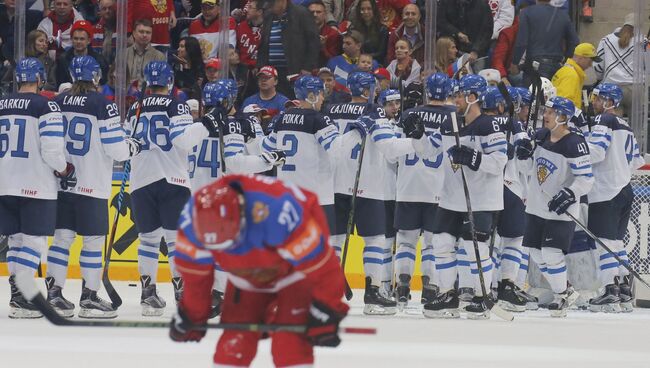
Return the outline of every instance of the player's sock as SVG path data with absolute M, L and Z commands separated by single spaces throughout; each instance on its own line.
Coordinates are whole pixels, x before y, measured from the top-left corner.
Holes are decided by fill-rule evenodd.
M 371 278 L 371 285 L 379 287 L 382 280 L 382 268 L 384 257 L 385 240 L 383 235 L 378 236 L 363 237 L 363 238 L 365 244 L 363 252 L 363 257 L 364 271 L 366 276 Z
M 139 234 L 140 244 L 138 248 L 138 269 L 141 276 L 149 276 L 150 283 L 155 284 L 157 275 L 160 242 L 164 233 L 161 227 L 151 232 Z
M 67 277 L 69 253 L 69 249 L 75 238 L 76 233 L 74 231 L 65 229 L 57 229 L 55 232 L 52 244 L 48 249 L 47 260 L 48 265 L 47 270 L 47 277 L 52 277 L 56 286 L 63 288 Z
M 619 275 L 619 267 L 622 267 L 614 256 L 614 254 L 618 255 L 624 249 L 619 249 L 619 241 L 608 239 L 601 239 L 605 245 L 607 245 L 614 253 L 610 253 L 610 252 L 599 246 L 597 246 L 599 257 L 599 278 L 601 282 L 601 285 L 608 285 L 613 283 L 615 277 Z
M 557 248 L 545 247 L 540 251 L 546 267 L 545 277 L 554 293 L 563 293 L 567 288 L 567 271 L 565 257 L 561 250 Z
M 15 275 L 16 256 L 19 252 L 22 245 L 22 241 L 23 233 L 16 233 L 18 234 L 8 235 L 8 248 L 6 256 L 7 258 L 7 263 L 9 275 Z
M 104 236 L 84 236 L 82 250 L 80 254 L 80 263 L 83 280 L 85 281 L 85 287 L 93 291 L 97 291 L 99 290 L 102 271 L 102 248 L 104 244 L 105 238 Z
M 463 301 L 461 289 L 473 288 L 473 283 L 470 271 L 470 263 L 466 251 L 460 244 L 457 248 L 458 268 L 458 280 L 459 298 Z
M 422 269 L 423 275 L 429 276 L 432 284 L 436 285 L 440 285 L 439 275 L 436 269 L 435 263 L 434 240 L 434 233 L 427 231 L 423 231 L 423 243 L 425 247 L 430 247 L 431 249 L 432 261 L 429 268 Z
M 629 259 L 627 251 L 624 246 L 624 244 L 622 240 L 617 240 L 617 246 L 619 250 L 618 255 L 620 257 L 623 262 L 624 263 L 619 265 L 618 271 L 619 271 L 618 275 L 621 276 L 625 276 L 629 275 L 629 272 L 627 268 L 625 268 L 623 264 L 624 264 L 629 266 Z
M 333 247 L 338 258 L 340 259 L 342 255 L 342 247 L 344 243 L 345 239 L 345 234 L 341 234 L 337 235 L 331 235 L 330 238 L 330 242 Z
M 498 288 L 498 282 L 500 279 L 500 275 L 501 271 L 500 269 L 501 251 L 499 247 L 495 246 L 490 257 L 494 268 L 492 280 L 491 284 L 489 286 L 494 293 Z M 485 286 L 488 287 L 488 285 Z
M 175 266 L 175 261 L 174 263 L 176 253 L 175 246 L 177 238 L 177 230 L 164 229 L 164 236 L 167 247 L 168 253 L 169 264 L 170 270 L 172 277 L 180 277 L 180 272 L 178 272 Z
M 386 238 L 385 243 L 384 254 L 382 266 L 382 287 L 388 296 L 392 293 L 393 267 L 393 253 L 392 251 L 395 238 Z
M 475 294 L 477 296 L 482 296 L 482 289 L 479 276 L 478 264 L 475 253 L 473 242 L 472 240 L 467 240 L 463 239 L 461 243 L 468 255 Z M 479 240 L 478 245 L 480 258 L 480 262 L 483 273 L 483 277 L 486 289 L 490 287 L 492 280 L 492 274 L 494 270 L 494 266 L 489 255 L 489 247 L 488 243 Z
M 40 236 L 22 235 L 23 242 L 22 246 L 15 257 L 15 274 L 25 273 L 29 273 L 32 275 L 37 271 L 42 252 L 47 246 L 47 236 Z
M 436 270 L 438 274 L 440 291 L 444 293 L 454 288 L 454 284 L 458 274 L 455 246 L 456 241 L 454 236 L 447 233 L 435 234 L 433 242 Z
M 419 230 L 399 230 L 396 237 L 397 243 L 397 249 L 395 257 L 395 269 L 397 275 L 405 274 L 406 275 L 412 276 L 416 257 L 416 246 L 419 235 Z
M 502 280 L 506 279 L 514 282 L 517 278 L 522 260 L 522 252 L 521 252 L 523 237 L 510 238 L 504 237 L 501 238 L 502 250 L 500 257 L 500 279 Z
M 528 272 L 529 262 L 529 249 L 531 248 L 525 247 L 520 248 L 522 256 L 521 260 L 515 283 L 520 289 L 524 289 Z

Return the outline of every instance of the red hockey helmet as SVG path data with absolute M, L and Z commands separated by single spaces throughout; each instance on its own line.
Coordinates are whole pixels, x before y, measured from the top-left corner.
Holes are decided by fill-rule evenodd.
M 238 243 L 245 227 L 244 204 L 244 197 L 238 182 L 227 182 L 223 180 L 219 180 L 201 189 L 194 197 L 193 216 L 193 223 L 196 235 L 208 250 L 225 250 Z

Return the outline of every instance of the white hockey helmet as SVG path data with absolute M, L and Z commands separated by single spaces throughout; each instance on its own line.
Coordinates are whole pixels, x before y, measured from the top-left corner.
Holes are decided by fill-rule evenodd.
M 544 94 L 544 99 L 547 101 L 551 99 L 552 98 L 557 96 L 557 91 L 550 80 L 549 79 L 545 77 L 541 77 L 541 87 Z M 529 92 L 533 93 L 532 89 L 532 85 L 530 86 L 529 87 Z M 537 98 L 533 95 L 533 99 Z

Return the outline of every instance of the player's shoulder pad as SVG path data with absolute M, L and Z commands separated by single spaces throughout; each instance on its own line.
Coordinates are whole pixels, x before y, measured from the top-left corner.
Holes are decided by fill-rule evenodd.
M 583 135 L 573 131 L 570 131 L 561 141 L 556 143 L 557 149 L 554 150 L 559 153 L 568 158 L 574 158 L 584 156 L 589 154 L 588 146 L 585 139 Z
M 500 116 L 492 116 L 481 114 L 469 127 L 475 126 L 473 130 L 474 135 L 483 136 L 488 136 L 495 133 L 503 133 L 504 129 L 499 118 L 504 118 Z M 506 121 L 507 121 L 507 117 L 505 117 Z
M 168 106 L 167 113 L 170 118 L 172 117 L 179 116 L 190 115 L 191 117 L 191 112 L 189 106 L 183 101 L 175 97 L 171 97 L 171 102 Z

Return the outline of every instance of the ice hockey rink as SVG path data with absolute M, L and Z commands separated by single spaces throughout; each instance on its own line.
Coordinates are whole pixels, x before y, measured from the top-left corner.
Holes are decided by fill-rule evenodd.
M 344 335 L 342 344 L 336 349 L 316 348 L 316 367 L 348 367 L 455 367 L 543 368 L 650 367 L 650 309 L 637 309 L 631 314 L 599 314 L 583 311 L 570 311 L 567 319 L 551 319 L 546 310 L 516 314 L 514 322 L 504 322 L 495 317 L 486 321 L 425 319 L 415 305 L 404 313 L 391 317 L 370 317 L 362 315 L 362 290 L 357 290 L 351 304 L 351 312 L 344 322 L 344 326 L 376 327 L 377 335 Z M 8 318 L 9 285 L 6 277 L 0 277 L 0 367 L 101 368 L 153 367 L 157 368 L 212 367 L 212 354 L 219 332 L 211 329 L 201 343 L 175 343 L 169 340 L 166 329 L 62 327 L 52 325 L 44 319 L 30 320 L 12 320 Z M 140 319 L 139 288 L 124 282 L 115 282 L 116 288 L 125 302 L 119 310 L 119 319 L 127 320 Z M 269 340 L 264 340 L 260 345 L 253 367 L 273 367 Z M 168 321 L 175 309 L 171 284 L 159 284 L 159 290 L 169 304 L 162 320 Z M 69 280 L 64 291 L 66 297 L 78 305 L 80 280 Z M 36 281 L 44 292 L 42 278 Z M 419 294 L 414 292 L 413 300 L 419 302 Z

